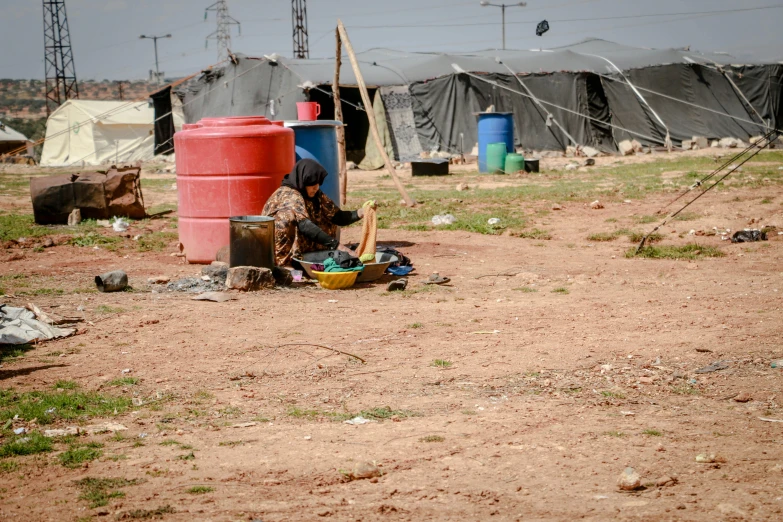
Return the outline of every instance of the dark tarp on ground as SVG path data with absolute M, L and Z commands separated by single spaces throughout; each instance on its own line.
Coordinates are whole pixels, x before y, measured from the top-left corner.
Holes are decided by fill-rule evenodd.
M 175 130 L 171 98 L 171 87 L 169 86 L 164 89 L 155 93 L 151 97 L 153 103 L 155 119 L 154 124 L 154 155 L 171 154 L 174 150 L 174 144 L 173 137 Z
M 641 95 L 668 127 L 672 140 L 676 143 L 699 135 L 713 140 L 724 137 L 736 137 L 747 141 L 749 137 L 763 133 L 761 127 L 748 122 L 758 121 L 749 111 L 742 99 L 727 80 L 716 70 L 696 64 L 678 64 L 636 69 L 625 72 L 625 77 L 638 88 Z M 616 81 L 603 77 L 602 81 L 611 111 L 613 124 L 636 132 L 636 134 L 614 129 L 615 140 L 634 139 L 646 145 L 663 145 L 666 134 L 666 130 L 647 107 L 619 75 L 608 75 L 621 81 Z M 715 112 L 695 107 L 672 99 L 673 98 L 711 109 Z M 672 97 L 668 98 L 644 90 L 648 89 Z M 725 115 L 726 113 L 748 121 L 739 121 Z
M 44 177 L 34 177 L 30 179 L 30 186 L 35 222 L 39 224 L 66 224 L 70 213 L 76 208 L 80 209 L 82 219 L 105 219 L 115 216 L 128 217 L 134 219 L 143 219 L 146 215 L 140 183 L 140 167 L 131 168 L 112 168 L 107 173 L 99 172 L 59 175 Z

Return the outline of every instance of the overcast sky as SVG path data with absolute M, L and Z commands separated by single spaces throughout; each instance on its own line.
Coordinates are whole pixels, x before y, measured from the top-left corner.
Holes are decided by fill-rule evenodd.
M 783 0 L 570 0 L 528 0 L 527 7 L 507 7 L 507 48 L 523 49 L 560 46 L 595 37 L 630 45 L 659 48 L 691 46 L 692 50 L 725 51 L 744 58 L 783 59 Z M 139 34 L 173 34 L 173 39 L 159 41 L 160 68 L 168 76 L 184 76 L 216 62 L 217 51 L 213 40 L 205 49 L 205 37 L 215 29 L 214 12 L 204 21 L 204 10 L 214 0 L 65 0 L 78 79 L 143 79 L 154 66 L 153 41 L 138 39 Z M 501 47 L 500 8 L 479 6 L 479 0 L 309 0 L 307 4 L 311 58 L 334 56 L 334 28 L 338 17 L 342 19 L 357 52 L 378 46 L 409 51 L 466 51 Z M 0 0 L 0 78 L 44 78 L 42 4 L 40 0 Z M 252 55 L 276 53 L 292 56 L 291 0 L 228 0 L 230 14 L 241 22 L 241 36 L 233 33 L 232 50 Z M 535 37 L 535 25 L 544 18 L 550 22 L 551 30 L 542 37 Z

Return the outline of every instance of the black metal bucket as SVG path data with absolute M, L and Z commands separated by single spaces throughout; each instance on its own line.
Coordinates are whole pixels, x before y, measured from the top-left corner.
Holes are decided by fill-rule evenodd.
M 245 266 L 263 267 L 273 269 L 275 265 L 274 254 L 274 218 L 266 216 L 238 216 L 229 218 L 230 224 L 230 258 L 229 263 L 230 267 Z

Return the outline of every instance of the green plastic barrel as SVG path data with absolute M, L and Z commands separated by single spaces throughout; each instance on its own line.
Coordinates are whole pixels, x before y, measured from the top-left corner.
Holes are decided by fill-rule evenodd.
M 487 145 L 486 162 L 487 168 L 487 172 L 491 174 L 504 173 L 506 154 L 507 156 L 506 143 L 501 141 L 500 143 L 491 143 Z
M 516 153 L 510 153 L 506 155 L 505 162 L 505 172 L 509 174 L 525 170 L 524 169 L 525 161 L 523 155 Z

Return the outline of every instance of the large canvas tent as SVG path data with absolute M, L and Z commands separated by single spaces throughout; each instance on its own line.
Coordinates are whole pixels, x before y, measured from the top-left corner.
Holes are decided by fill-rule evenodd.
M 155 155 L 155 142 L 154 129 L 156 117 L 153 107 L 147 102 L 97 101 L 73 99 L 67 101 L 52 113 L 47 121 L 46 140 L 44 144 L 40 165 L 49 166 L 74 166 L 117 164 L 148 160 Z M 181 113 L 173 111 L 174 126 L 180 129 L 183 121 Z
M 493 50 L 459 54 L 413 53 L 378 48 L 356 54 L 379 121 L 386 148 L 397 160 L 408 161 L 423 151 L 468 152 L 477 140 L 476 113 L 489 109 L 514 112 L 517 145 L 527 150 L 563 150 L 571 143 L 569 137 L 552 121 L 553 117 L 578 144 L 612 152 L 619 141 L 632 137 L 647 145 L 664 145 L 669 137 L 675 145 L 696 135 L 711 138 L 735 137 L 746 140 L 783 124 L 783 64 L 733 64 L 731 56 L 672 49 L 661 50 L 636 48 L 594 39 L 567 47 L 536 51 Z M 209 116 L 263 115 L 273 119 L 296 119 L 296 102 L 308 99 L 322 104 L 322 118 L 332 117 L 331 85 L 334 74 L 334 59 L 287 59 L 275 55 L 257 58 L 237 55 L 234 62 L 222 68 L 208 71 L 180 91 L 187 123 Z M 347 131 L 346 143 L 349 159 L 364 161 L 364 166 L 380 166 L 367 137 L 367 125 L 351 65 L 344 59 L 339 78 Z

